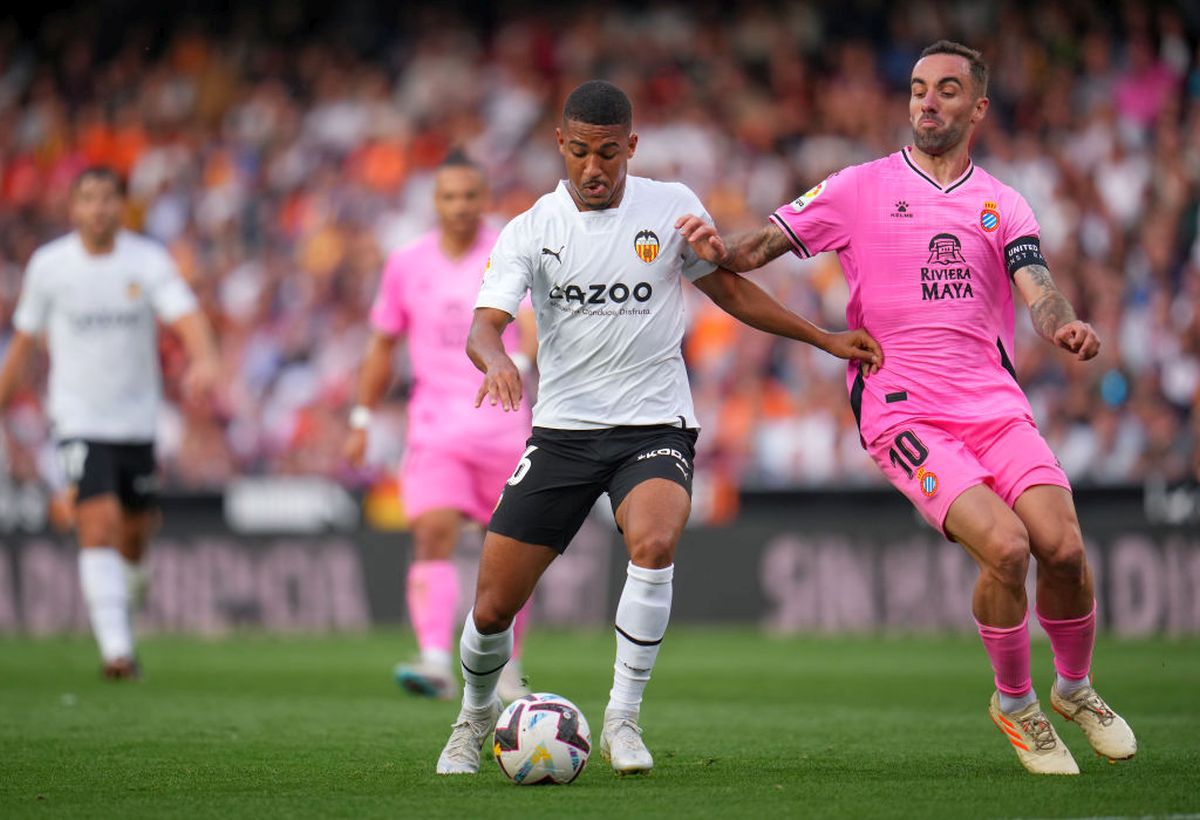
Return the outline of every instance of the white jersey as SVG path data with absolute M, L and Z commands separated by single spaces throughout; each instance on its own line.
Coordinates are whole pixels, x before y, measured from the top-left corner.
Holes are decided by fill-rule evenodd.
M 30 335 L 45 333 L 50 356 L 49 411 L 57 439 L 80 438 L 114 442 L 153 442 L 161 385 L 155 316 L 169 323 L 197 309 L 195 298 L 163 246 L 132 232 L 120 231 L 110 254 L 90 255 L 76 232 L 39 247 L 29 262 L 13 323 L 17 330 Z
M 533 426 L 557 429 L 600 429 L 626 425 L 682 424 L 697 427 L 681 346 L 685 323 L 682 277 L 694 281 L 714 271 L 716 266 L 698 258 L 673 225 L 684 214 L 701 214 L 711 222 L 696 194 L 684 185 L 628 176 L 620 206 L 596 211 L 579 211 L 564 182 L 513 221 L 501 232 L 485 272 L 476 307 L 496 308 L 515 316 L 526 291 L 531 291 L 538 327 L 539 398 L 533 413 Z

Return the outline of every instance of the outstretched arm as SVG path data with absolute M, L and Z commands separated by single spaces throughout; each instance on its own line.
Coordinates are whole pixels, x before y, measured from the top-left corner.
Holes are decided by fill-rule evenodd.
M 1096 356 L 1100 348 L 1100 339 L 1090 324 L 1077 319 L 1074 309 L 1066 298 L 1056 287 L 1047 268 L 1040 264 L 1031 264 L 1018 269 L 1013 276 L 1016 287 L 1029 307 L 1034 328 L 1042 338 L 1059 347 L 1077 355 L 1080 361 L 1086 361 Z
M 790 250 L 791 246 L 782 230 L 771 222 L 756 230 L 737 235 L 726 240 L 721 237 L 714 226 L 698 216 L 688 214 L 677 221 L 676 227 L 699 257 L 734 272 L 743 272 L 759 268 Z
M 362 464 L 366 453 L 368 433 L 372 412 L 387 391 L 392 379 L 392 365 L 397 338 L 375 330 L 370 338 L 360 371 L 356 404 L 350 415 L 349 422 L 350 430 L 343 447 L 343 454 L 354 467 Z
M 475 308 L 474 315 L 467 342 L 467 353 L 475 366 L 486 375 L 476 397 L 475 407 L 479 407 L 486 395 L 492 405 L 500 404 L 506 412 L 518 409 L 522 395 L 522 382 L 518 369 L 506 352 L 501 335 L 505 328 L 514 318 L 506 312 L 495 308 Z
M 0 410 L 4 409 L 10 401 L 25 373 L 28 361 L 32 355 L 35 345 L 34 337 L 20 331 L 14 331 L 7 350 L 2 367 L 0 367 Z
M 210 394 L 215 389 L 220 377 L 219 361 L 211 329 L 208 320 L 200 310 L 195 310 L 182 316 L 172 323 L 171 327 L 179 335 L 188 354 L 188 367 L 183 384 L 185 395 L 194 399 Z
M 856 330 L 832 333 L 824 330 L 788 309 L 756 284 L 736 273 L 720 268 L 694 282 L 696 286 L 725 311 L 749 326 L 770 333 L 808 343 L 843 359 L 858 359 L 864 366 L 864 375 L 873 375 L 883 365 L 883 353 L 878 343 L 863 330 Z

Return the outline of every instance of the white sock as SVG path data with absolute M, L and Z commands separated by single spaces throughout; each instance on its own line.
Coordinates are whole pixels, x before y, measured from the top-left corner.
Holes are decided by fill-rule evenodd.
M 467 616 L 460 642 L 460 656 L 464 679 L 463 708 L 484 709 L 494 700 L 497 682 L 502 671 L 512 654 L 513 632 L 511 625 L 506 631 L 490 635 L 481 634 L 476 628 L 472 610 Z
M 627 568 L 627 578 L 617 609 L 615 621 L 616 645 L 616 661 L 614 665 L 614 679 L 606 712 L 626 714 L 636 717 L 639 712 L 644 690 L 649 680 L 669 620 L 672 596 L 673 565 L 660 569 L 650 569 L 637 566 L 630 562 Z
M 451 656 L 450 652 L 444 649 L 436 648 L 423 648 L 421 651 L 421 657 L 423 664 L 441 669 L 443 668 L 449 670 L 451 661 Z
M 149 574 L 143 562 L 139 561 L 132 562 L 122 556 L 122 561 L 131 615 L 138 613 L 144 607 L 146 594 L 149 583 Z
M 1037 697 L 1035 690 L 1031 687 L 1030 692 L 1023 696 L 1010 696 L 1000 691 L 999 695 L 1000 710 L 1008 715 L 1020 711 L 1036 701 Z
M 80 580 L 84 598 L 89 610 L 92 627 L 103 659 L 106 663 L 121 658 L 132 658 L 134 647 L 124 560 L 117 550 L 107 547 L 88 547 L 80 550 L 79 561 Z
M 1078 680 L 1064 677 L 1060 674 L 1056 674 L 1055 688 L 1060 696 L 1068 697 L 1076 691 L 1085 687 L 1090 686 L 1090 675 Z

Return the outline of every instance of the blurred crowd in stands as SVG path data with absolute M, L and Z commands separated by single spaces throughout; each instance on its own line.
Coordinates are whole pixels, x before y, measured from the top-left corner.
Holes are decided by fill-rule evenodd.
M 216 326 L 227 378 L 211 406 L 180 402 L 172 385 L 183 355 L 170 338 L 162 342 L 170 401 L 163 412 L 159 450 L 168 487 L 216 489 L 237 475 L 317 473 L 356 483 L 381 475 L 402 455 L 405 363 L 387 409 L 376 417 L 369 473 L 350 473 L 339 452 L 368 328 L 365 319 L 385 254 L 432 225 L 431 171 L 452 146 L 462 146 L 488 169 L 496 221 L 513 217 L 554 186 L 562 173 L 553 133 L 564 95 L 581 80 L 606 76 L 631 93 L 640 144 L 630 172 L 690 184 L 726 232 L 760 226 L 768 214 L 841 166 L 888 154 L 910 141 L 906 104 L 909 71 L 922 47 L 946 35 L 982 49 L 992 68 L 991 108 L 974 152 L 977 163 L 1024 194 L 1040 220 L 1044 251 L 1057 283 L 1105 341 L 1099 360 L 1080 366 L 1036 337 L 1019 307 L 1016 366 L 1044 433 L 1078 484 L 1195 479 L 1200 473 L 1200 242 L 1197 238 L 1200 197 L 1200 4 L 1130 0 L 1124 3 L 976 1 L 572 4 L 452 4 L 433 11 L 350 1 L 333 6 L 255 3 L 230 14 L 193 3 L 191 15 L 126 2 L 120 15 L 99 4 L 0 26 L 0 345 L 7 336 L 25 262 L 36 246 L 64 232 L 69 182 L 86 164 L 109 163 L 128 178 L 129 225 L 166 243 Z M 726 483 L 759 488 L 883 483 L 858 442 L 839 360 L 741 327 L 689 287 L 691 325 L 685 348 L 701 423 L 701 467 Z M 755 276 L 778 297 L 821 324 L 843 328 L 846 289 L 835 257 L 781 258 Z M 52 474 L 39 382 L 32 383 L 6 418 L 8 469 L 15 475 Z

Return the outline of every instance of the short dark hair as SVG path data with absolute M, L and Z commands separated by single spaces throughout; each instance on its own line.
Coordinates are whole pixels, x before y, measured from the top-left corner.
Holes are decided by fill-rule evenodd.
M 919 59 L 935 54 L 946 54 L 963 57 L 968 61 L 972 80 L 978 97 L 986 96 L 989 76 L 989 69 L 982 57 L 982 53 L 963 44 L 948 40 L 942 39 L 925 48 L 920 54 Z
M 118 195 L 123 197 L 125 193 L 123 180 L 116 170 L 106 165 L 91 165 L 79 172 L 72 182 L 70 189 L 71 195 L 75 194 L 83 183 L 89 179 L 98 179 L 110 182 Z
M 576 87 L 567 98 L 563 110 L 563 119 L 601 126 L 616 125 L 629 128 L 632 124 L 632 105 L 627 95 L 618 86 L 603 80 L 590 80 Z
M 450 151 L 438 166 L 439 170 L 443 168 L 467 168 L 482 172 L 481 166 L 476 162 L 461 148 L 453 148 Z

